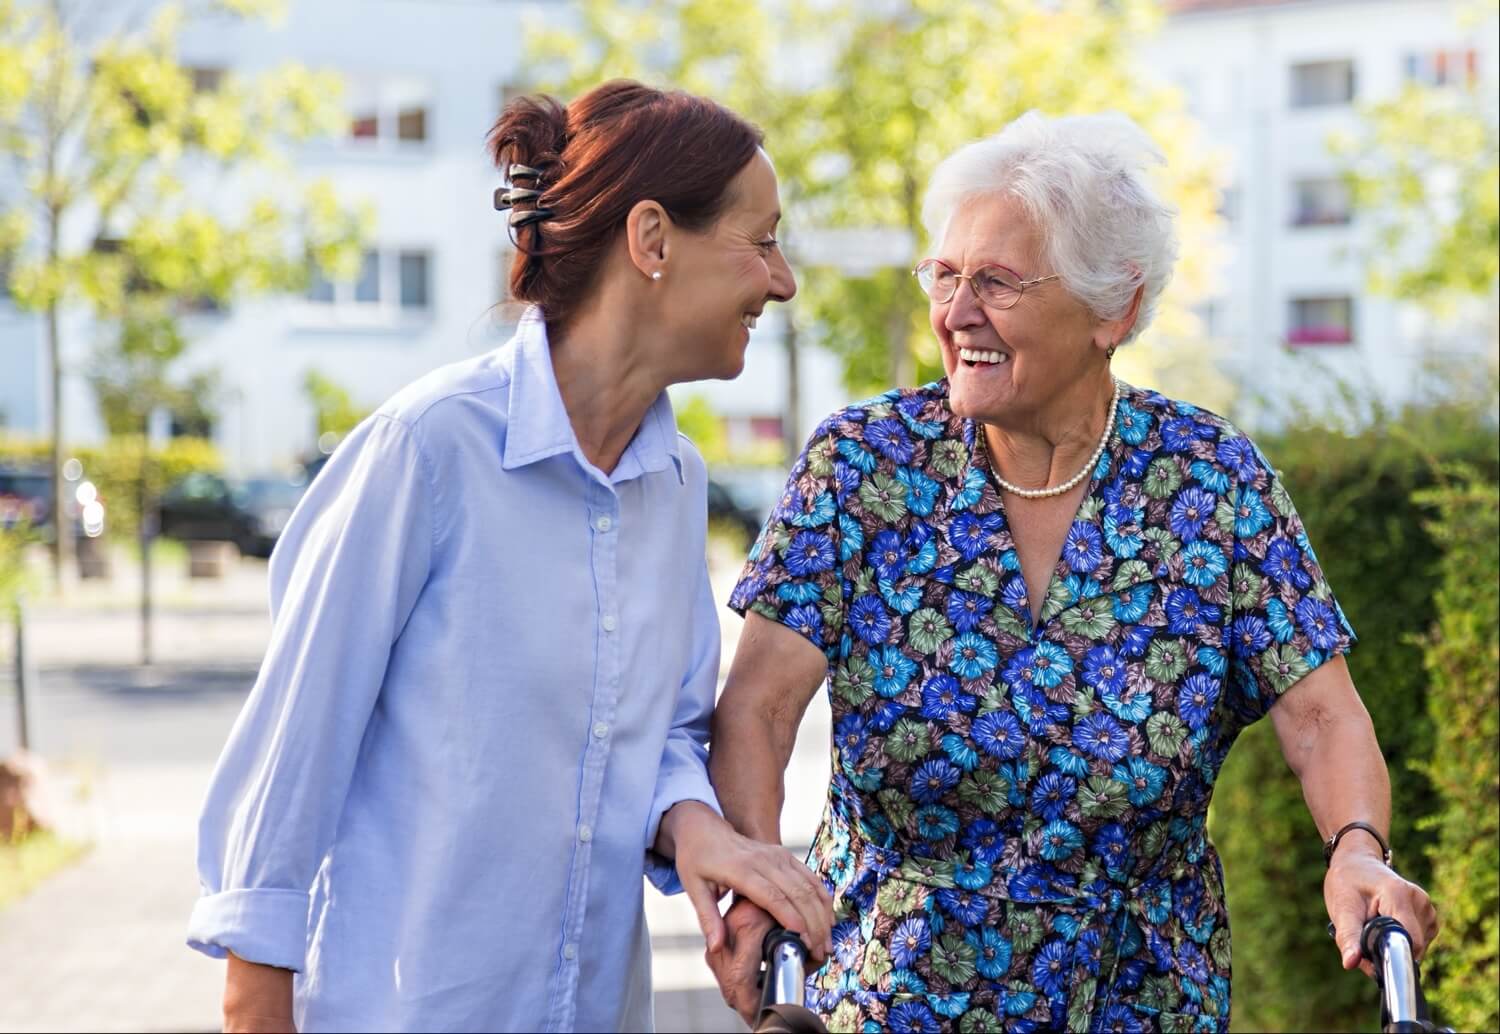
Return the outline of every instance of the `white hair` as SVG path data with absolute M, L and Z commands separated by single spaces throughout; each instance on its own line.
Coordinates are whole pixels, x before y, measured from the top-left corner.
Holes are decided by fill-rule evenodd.
M 1033 221 L 1043 240 L 1043 258 L 1069 291 L 1102 320 L 1123 318 L 1138 287 L 1145 285 L 1137 320 L 1124 341 L 1129 341 L 1148 325 L 1173 269 L 1178 247 L 1174 224 L 1175 210 L 1161 199 L 1146 181 L 1146 169 L 1164 162 L 1163 155 L 1137 123 L 1119 112 L 1051 118 L 1032 111 L 1010 123 L 999 133 L 967 145 L 944 160 L 935 171 L 924 200 L 922 219 L 933 241 L 941 241 L 957 206 L 974 198 L 997 195 L 1017 198 Z

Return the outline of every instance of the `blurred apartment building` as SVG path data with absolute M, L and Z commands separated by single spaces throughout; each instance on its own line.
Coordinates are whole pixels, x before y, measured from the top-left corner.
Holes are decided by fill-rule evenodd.
M 494 348 L 508 338 L 518 309 L 504 302 L 510 248 L 504 224 L 489 200 L 498 178 L 484 154 L 484 136 L 520 77 L 523 11 L 566 19 L 566 0 L 295 0 L 280 27 L 233 25 L 188 31 L 181 56 L 208 83 L 228 69 L 251 71 L 289 60 L 339 71 L 347 78 L 348 130 L 344 140 L 302 148 L 295 156 L 301 175 L 333 177 L 345 199 L 367 199 L 375 210 L 374 239 L 354 283 L 314 282 L 304 298 L 259 299 L 189 316 L 185 329 L 195 342 L 191 362 L 219 367 L 225 387 L 214 434 L 233 470 L 247 474 L 284 465 L 314 447 L 314 415 L 301 387 L 307 371 L 316 368 L 370 407 L 431 368 Z M 1352 216 L 1325 143 L 1332 130 L 1357 127 L 1357 105 L 1394 94 L 1409 77 L 1431 82 L 1494 81 L 1497 63 L 1494 24 L 1463 27 L 1454 0 L 1284 0 L 1280 2 L 1177 0 L 1162 31 L 1140 56 L 1145 67 L 1180 84 L 1208 139 L 1225 154 L 1227 261 L 1213 295 L 1202 307 L 1206 333 L 1224 342 L 1231 375 L 1289 391 L 1305 380 L 1305 355 L 1392 398 L 1420 389 L 1424 357 L 1465 346 L 1434 331 L 1416 310 L 1366 293 L 1362 258 L 1369 236 Z M 744 445 L 783 436 L 786 365 L 779 318 L 765 318 L 753 336 L 745 372 L 737 382 L 688 386 L 724 414 L 731 443 Z M 46 428 L 46 369 L 40 320 L 0 298 L 0 412 L 9 430 L 39 434 Z M 99 334 L 76 314 L 65 323 L 68 436 L 76 442 L 103 434 L 81 369 Z M 800 362 L 800 433 L 846 400 L 833 357 L 805 348 Z

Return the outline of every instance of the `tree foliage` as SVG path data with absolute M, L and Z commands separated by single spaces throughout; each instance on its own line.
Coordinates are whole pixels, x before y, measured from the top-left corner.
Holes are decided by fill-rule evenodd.
M 309 257 L 324 266 L 353 271 L 366 216 L 341 204 L 328 180 L 289 188 L 287 146 L 342 129 L 341 84 L 336 76 L 290 64 L 250 78 L 229 72 L 216 83 L 199 79 L 177 56 L 177 40 L 192 9 L 171 2 L 158 8 L 144 24 L 91 18 L 89 4 L 5 1 L 0 12 L 0 147 L 15 161 L 17 191 L 3 209 L 4 237 L 15 253 L 12 290 L 18 305 L 39 311 L 54 302 L 84 304 L 99 315 L 113 318 L 145 296 L 224 302 L 244 293 L 301 289 L 308 275 Z M 225 8 L 256 16 L 276 6 L 242 0 Z M 58 241 L 49 241 L 49 217 L 56 212 L 61 222 Z
M 310 369 L 304 374 L 303 387 L 304 393 L 312 404 L 316 415 L 317 435 L 331 434 L 341 437 L 349 432 L 367 416 L 371 411 L 356 404 L 346 388 L 318 370 Z
M 1401 410 L 1358 431 L 1334 432 L 1319 424 L 1292 426 L 1259 442 L 1283 476 L 1334 591 L 1359 638 L 1347 662 L 1381 743 L 1392 782 L 1391 842 L 1402 874 L 1430 889 L 1442 910 L 1450 907 L 1434 877 L 1425 823 L 1445 806 L 1427 771 L 1443 738 L 1470 734 L 1434 723 L 1428 701 L 1432 686 L 1421 638 L 1440 616 L 1438 597 L 1446 546 L 1425 525 L 1430 512 L 1419 495 L 1439 483 L 1442 463 L 1465 460 L 1486 479 L 1493 494 L 1500 468 L 1495 434 L 1484 405 L 1452 404 Z M 1209 827 L 1223 859 L 1234 940 L 1234 1029 L 1247 1031 L 1369 1029 L 1379 1012 L 1373 983 L 1343 971 L 1323 925 L 1321 846 L 1296 777 L 1288 769 L 1269 721 L 1251 727 L 1231 750 L 1216 787 Z
M 1398 95 L 1367 108 L 1362 132 L 1335 137 L 1333 147 L 1344 159 L 1353 202 L 1374 232 L 1368 271 L 1373 289 L 1444 312 L 1463 300 L 1482 297 L 1492 300 L 1500 270 L 1500 141 L 1492 82 L 1475 81 L 1438 87 L 1408 83 Z M 1492 35 L 1500 1 L 1480 0 L 1469 16 L 1487 23 Z
M 45 313 L 54 487 L 60 493 L 65 426 L 61 383 L 67 367 L 60 313 L 76 307 L 109 324 L 144 305 L 171 313 L 204 302 L 225 303 L 242 294 L 301 290 L 314 264 L 339 274 L 352 275 L 370 213 L 341 205 L 330 182 L 301 183 L 291 173 L 285 150 L 298 142 L 339 131 L 343 124 L 338 78 L 290 64 L 253 76 L 211 74 L 185 66 L 176 52 L 179 35 L 192 19 L 274 16 L 281 0 L 202 0 L 196 3 L 104 3 L 87 0 L 0 0 L 0 155 L 11 158 L 9 170 L 0 170 L 0 264 L 9 270 L 7 289 L 19 307 Z M 60 573 L 67 529 L 61 527 L 53 545 L 54 572 Z M 122 332 L 122 346 L 137 338 Z
M 1429 957 L 1427 993 L 1445 1023 L 1460 1031 L 1500 1030 L 1500 766 L 1500 562 L 1500 495 L 1494 480 L 1472 469 L 1460 467 L 1451 482 L 1420 497 L 1436 513 L 1428 531 L 1443 549 L 1434 630 L 1424 641 L 1424 663 L 1429 685 L 1427 711 L 1435 733 L 1433 756 L 1423 770 L 1442 801 L 1441 808 L 1423 823 L 1433 868 L 1432 893 L 1442 912 L 1444 931 Z

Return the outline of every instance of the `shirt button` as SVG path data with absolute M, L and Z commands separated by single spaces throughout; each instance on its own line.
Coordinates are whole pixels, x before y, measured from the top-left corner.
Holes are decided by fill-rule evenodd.
M 592 830 L 589 825 L 585 824 L 578 827 L 578 838 L 581 843 L 589 843 L 592 839 Z
M 610 531 L 613 523 L 611 517 L 607 515 L 601 515 L 596 519 L 595 524 L 596 529 L 602 533 Z
M 572 960 L 576 958 L 577 954 L 577 945 L 570 943 L 564 946 L 563 953 L 565 959 Z
M 595 738 L 604 739 L 609 734 L 609 727 L 607 723 L 601 721 L 595 724 L 593 728 L 593 734 Z
M 614 615 L 604 615 L 601 621 L 601 625 L 606 632 L 614 632 L 617 627 L 617 620 Z

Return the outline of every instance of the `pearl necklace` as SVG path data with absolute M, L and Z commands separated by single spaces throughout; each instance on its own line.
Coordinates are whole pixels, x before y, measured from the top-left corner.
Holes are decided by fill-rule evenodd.
M 976 421 L 976 450 L 982 455 L 994 481 L 1004 490 L 1022 498 L 1035 499 L 1052 497 L 1064 494 L 1072 489 L 1094 470 L 1112 435 L 1120 393 L 1120 382 L 1116 378 L 1103 434 L 1091 457 L 1075 475 L 1064 483 L 1050 488 L 1028 489 L 1017 486 L 1001 477 L 989 458 L 983 424 Z

